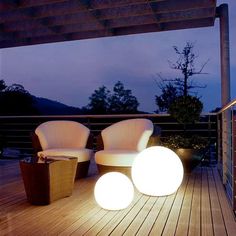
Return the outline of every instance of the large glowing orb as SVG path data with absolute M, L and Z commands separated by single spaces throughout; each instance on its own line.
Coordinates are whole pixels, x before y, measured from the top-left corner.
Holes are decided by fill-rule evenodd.
M 133 163 L 131 172 L 132 174 L 132 179 L 134 184 L 139 191 L 144 194 L 154 196 L 162 196 L 169 195 L 175 192 L 181 184 L 182 182 L 184 172 L 182 163 L 180 159 L 175 152 L 167 148 L 160 146 L 155 146 L 146 149 L 139 153 Z
M 95 185 L 94 192 L 96 202 L 103 208 L 109 210 L 120 210 L 125 208 L 129 206 L 133 199 L 134 192 L 134 188 L 132 183 L 128 177 L 121 173 L 117 172 L 110 172 L 106 174 L 105 174 L 99 178 Z

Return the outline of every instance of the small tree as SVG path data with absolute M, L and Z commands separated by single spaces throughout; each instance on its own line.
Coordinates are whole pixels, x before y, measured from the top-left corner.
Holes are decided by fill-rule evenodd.
M 159 108 L 159 110 L 157 110 L 157 114 L 159 111 L 164 112 L 168 111 L 169 106 L 173 103 L 178 96 L 178 89 L 175 87 L 169 82 L 169 83 L 165 85 L 161 84 L 160 86 L 162 94 L 160 96 L 156 96 L 156 101 L 155 99 L 156 104 Z
M 196 60 L 198 56 L 193 52 L 194 44 L 191 42 L 187 42 L 185 46 L 181 52 L 176 45 L 173 47 L 178 57 L 177 61 L 174 63 L 170 61 L 169 62 L 170 68 L 180 71 L 183 76 L 184 77 L 178 78 L 176 78 L 172 80 L 168 80 L 170 83 L 170 81 L 174 83 L 174 84 L 182 93 L 181 95 L 185 96 L 189 95 L 190 91 L 195 88 L 203 88 L 207 87 L 205 85 L 201 85 L 195 82 L 192 77 L 195 75 L 205 74 L 202 72 L 204 68 L 208 61 L 207 61 L 198 69 L 195 68 L 195 60 Z
M 85 110 L 90 113 L 95 114 L 104 114 L 108 113 L 115 114 L 130 113 L 134 113 L 138 112 L 137 107 L 138 109 L 139 104 L 136 97 L 132 95 L 132 91 L 128 89 L 125 89 L 123 84 L 119 81 L 114 85 L 113 89 L 113 93 L 112 93 L 104 86 L 101 87 L 93 92 L 93 93 L 89 98 L 90 102 L 84 110 Z
M 88 109 L 90 113 L 95 114 L 105 114 L 108 112 L 109 108 L 110 91 L 104 86 L 103 86 L 101 87 L 100 87 L 96 90 L 93 93 L 89 98 L 90 101 L 88 105 L 87 104 L 87 109 Z
M 138 111 L 139 102 L 138 101 L 136 97 L 132 95 L 132 91 L 129 89 L 125 89 L 123 84 L 119 81 L 114 85 L 113 92 L 115 92 L 111 95 L 110 100 L 109 112 L 119 114 L 126 113 L 137 113 Z
M 184 124 L 184 126 L 189 123 L 194 123 L 194 122 L 199 120 L 201 112 L 202 112 L 203 106 L 202 102 L 196 97 L 188 95 L 186 96 L 180 96 L 174 101 L 170 104 L 169 111 L 168 111 L 171 116 L 176 119 L 178 123 Z
M 203 73 L 203 70 L 208 61 L 208 60 L 198 69 L 195 68 L 195 62 L 198 56 L 193 52 L 194 44 L 188 41 L 182 51 L 176 46 L 173 47 L 178 57 L 175 63 L 169 61 L 170 68 L 179 71 L 182 75 L 182 77 L 177 77 L 173 79 L 165 79 L 159 75 L 160 79 L 158 86 L 161 90 L 162 94 L 160 96 L 156 96 L 156 103 L 160 111 L 166 111 L 169 109 L 170 101 L 172 101 L 179 96 L 187 96 L 193 93 L 194 89 L 199 88 L 205 88 L 206 86 L 195 82 L 192 78 L 196 75 L 205 74 L 207 73 Z

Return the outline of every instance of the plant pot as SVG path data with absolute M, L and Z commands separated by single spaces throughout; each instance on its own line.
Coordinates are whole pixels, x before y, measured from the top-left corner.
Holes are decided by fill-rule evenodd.
M 185 173 L 189 173 L 200 163 L 202 158 L 199 150 L 192 149 L 188 148 L 180 148 L 175 150 L 176 153 L 180 158 L 182 162 L 184 169 Z

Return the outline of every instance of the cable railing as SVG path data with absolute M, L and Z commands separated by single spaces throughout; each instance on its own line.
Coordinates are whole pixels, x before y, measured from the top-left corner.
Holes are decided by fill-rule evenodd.
M 184 130 L 184 126 L 178 123 L 167 114 L 124 114 L 120 115 L 62 115 L 58 116 L 53 115 L 47 116 L 0 116 L 0 141 L 1 143 L 0 148 L 2 147 L 4 154 L 6 154 L 6 150 L 13 154 L 13 150 L 21 156 L 32 154 L 32 147 L 31 134 L 40 123 L 51 120 L 73 120 L 82 123 L 90 129 L 94 137 L 94 148 L 96 151 L 96 138 L 104 128 L 112 124 L 121 120 L 135 118 L 146 118 L 151 120 L 154 124 L 156 126 L 160 127 L 161 131 L 161 136 L 164 137 L 173 134 L 181 134 Z M 216 130 L 216 113 L 206 113 L 201 115 L 200 121 L 193 124 L 188 124 L 186 129 L 189 134 L 196 134 L 209 140 L 213 143 L 216 143 L 217 139 Z
M 236 114 L 235 110 L 236 106 L 236 99 L 234 99 L 220 110 L 217 114 L 217 123 L 218 131 L 217 129 L 218 149 L 218 168 L 221 175 L 224 186 L 234 212 L 236 214 Z

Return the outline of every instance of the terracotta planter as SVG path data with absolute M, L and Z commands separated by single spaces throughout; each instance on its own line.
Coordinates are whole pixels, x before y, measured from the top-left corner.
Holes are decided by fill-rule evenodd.
M 184 169 L 185 173 L 189 173 L 200 163 L 202 158 L 201 155 L 200 151 L 198 150 L 184 148 L 180 148 L 175 150 L 176 153 L 180 158 L 183 164 Z

